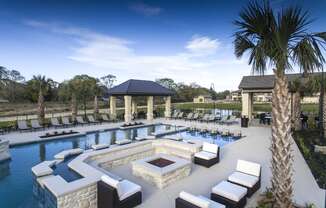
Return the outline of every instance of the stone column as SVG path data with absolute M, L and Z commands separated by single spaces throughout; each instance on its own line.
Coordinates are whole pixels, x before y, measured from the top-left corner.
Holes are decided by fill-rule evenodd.
M 153 96 L 148 96 L 147 99 L 147 119 L 148 121 L 152 121 L 153 119 Z
M 125 110 L 125 116 L 124 114 L 125 123 L 127 123 L 131 122 L 132 118 L 131 111 L 131 98 L 133 97 L 129 96 L 124 96 Z
M 170 118 L 171 116 L 171 96 L 167 96 L 169 97 L 166 97 L 165 104 L 165 116 L 166 118 Z
M 137 101 L 134 99 L 132 99 L 132 110 L 131 108 L 132 112 L 132 115 L 137 114 Z
M 117 116 L 116 111 L 116 97 L 112 96 L 110 96 L 110 115 L 111 119 L 116 119 Z
M 253 93 L 242 93 L 242 116 L 245 116 L 249 118 L 250 121 L 252 119 L 253 105 Z

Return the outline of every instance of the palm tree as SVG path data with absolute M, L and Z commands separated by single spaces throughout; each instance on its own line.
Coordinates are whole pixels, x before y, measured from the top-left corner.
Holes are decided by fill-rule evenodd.
M 292 128 L 296 131 L 300 130 L 301 128 L 301 122 L 300 118 L 301 114 L 301 100 L 303 92 L 303 86 L 300 78 L 298 78 L 291 82 L 289 82 L 289 88 L 291 92 L 291 101 L 292 99 L 291 108 L 291 120 Z
M 288 82 L 285 72 L 292 69 L 294 65 L 298 66 L 302 72 L 309 73 L 321 68 L 324 61 L 320 48 L 326 41 L 326 32 L 318 33 L 312 33 L 308 32 L 308 27 L 311 22 L 308 17 L 308 14 L 297 7 L 290 7 L 276 13 L 271 7 L 269 2 L 265 2 L 261 4 L 257 2 L 252 2 L 244 9 L 240 13 L 239 19 L 234 22 L 237 29 L 234 42 L 235 48 L 235 55 L 240 59 L 247 51 L 249 55 L 249 63 L 252 67 L 253 72 L 257 72 L 262 75 L 267 71 L 267 64 L 272 68 L 275 76 L 272 103 L 272 114 L 273 120 L 272 125 L 271 150 L 272 155 L 271 164 L 272 177 L 271 179 L 272 191 L 274 199 L 274 207 L 287 208 L 293 207 L 292 197 L 293 193 L 293 182 L 292 177 L 293 173 L 292 148 L 290 108 L 290 104 Z

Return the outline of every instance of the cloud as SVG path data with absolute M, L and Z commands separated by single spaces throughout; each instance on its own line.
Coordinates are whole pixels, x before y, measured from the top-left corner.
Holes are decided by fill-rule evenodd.
M 220 42 L 216 39 L 212 39 L 208 37 L 195 35 L 187 44 L 186 47 L 189 51 L 195 54 L 204 55 L 215 54 L 220 45 Z
M 205 36 L 193 36 L 189 41 L 185 41 L 184 51 L 180 53 L 173 53 L 169 55 L 147 55 L 139 54 L 133 46 L 134 42 L 129 40 L 98 33 L 83 28 L 67 27 L 56 24 L 37 22 L 24 23 L 33 27 L 47 29 L 53 32 L 73 37 L 75 41 L 74 45 L 70 47 L 71 53 L 67 58 L 73 61 L 91 66 L 96 70 L 102 71 L 98 73 L 109 72 L 116 75 L 123 81 L 130 78 L 143 79 L 150 79 L 152 80 L 156 78 L 169 77 L 179 82 L 183 82 L 190 83 L 194 81 L 203 86 L 209 87 L 211 83 L 215 84 L 216 89 L 234 89 L 240 80 L 241 76 L 246 74 L 250 71 L 247 65 L 242 61 L 235 59 L 231 49 L 227 44 L 222 44 L 219 40 Z M 223 50 L 223 54 L 218 52 Z
M 133 3 L 129 5 L 129 9 L 135 12 L 146 16 L 150 16 L 159 15 L 163 10 L 162 8 L 149 5 L 142 2 L 136 2 L 138 3 Z

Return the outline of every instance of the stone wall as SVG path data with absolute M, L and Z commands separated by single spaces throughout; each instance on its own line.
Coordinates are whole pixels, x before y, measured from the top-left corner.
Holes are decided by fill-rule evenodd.
M 10 159 L 9 146 L 9 141 L 5 140 L 0 140 L 0 162 L 5 160 Z

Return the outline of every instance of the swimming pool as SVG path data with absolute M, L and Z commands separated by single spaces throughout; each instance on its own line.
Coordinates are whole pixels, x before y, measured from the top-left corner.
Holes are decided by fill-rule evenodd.
M 85 136 L 71 137 L 64 139 L 48 141 L 14 147 L 10 149 L 11 160 L 0 163 L 0 208 L 14 208 L 18 207 L 25 208 L 39 207 L 37 201 L 33 196 L 32 188 L 33 184 L 31 167 L 45 160 L 53 160 L 55 154 L 67 149 L 76 148 L 89 149 L 92 144 L 107 143 L 113 144 L 116 140 L 123 139 L 133 139 L 138 136 L 143 136 L 151 134 L 153 132 L 161 132 L 175 128 L 175 126 L 159 124 L 146 127 L 135 128 L 126 130 L 117 130 L 89 133 Z M 78 179 L 78 175 L 72 171 L 69 170 L 64 163 L 68 163 L 69 159 L 57 167 L 54 171 L 55 174 L 58 174 L 68 181 Z

